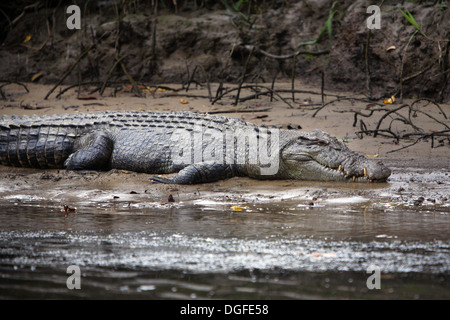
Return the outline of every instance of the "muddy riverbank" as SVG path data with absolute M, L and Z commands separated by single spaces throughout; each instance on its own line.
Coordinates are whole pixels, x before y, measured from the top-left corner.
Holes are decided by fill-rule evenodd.
M 160 89 L 147 87 L 148 92 L 146 98 L 134 97 L 130 87 L 124 85 L 121 92 L 106 91 L 105 98 L 89 92 L 89 87 L 78 93 L 76 88 L 67 91 L 58 99 L 44 99 L 52 85 L 26 84 L 26 88 L 17 84 L 11 84 L 3 88 L 8 99 L 1 102 L 0 111 L 2 115 L 40 115 L 117 110 L 187 111 L 212 113 L 238 118 L 255 123 L 307 131 L 321 129 L 343 141 L 352 149 L 372 158 L 381 159 L 393 172 L 387 183 L 373 184 L 296 181 L 260 181 L 244 178 L 239 178 L 208 184 L 192 186 L 172 186 L 151 183 L 150 175 L 116 170 L 105 172 L 79 172 L 60 170 L 42 170 L 0 167 L 1 184 L 0 189 L 2 197 L 13 200 L 39 199 L 61 205 L 81 206 L 106 202 L 110 204 L 126 202 L 149 204 L 166 203 L 170 194 L 174 197 L 176 206 L 180 202 L 219 199 L 228 203 L 283 201 L 287 199 L 295 199 L 303 204 L 326 205 L 335 198 L 347 198 L 358 197 L 372 203 L 393 203 L 397 206 L 426 206 L 447 208 L 450 203 L 450 166 L 449 161 L 450 143 L 447 137 L 441 136 L 419 139 L 414 136 L 398 140 L 388 135 L 361 134 L 361 129 L 355 121 L 355 115 L 363 119 L 366 131 L 370 132 L 378 125 L 380 130 L 388 128 L 394 134 L 400 137 L 406 133 L 429 133 L 445 130 L 449 123 L 450 106 L 445 104 L 436 105 L 426 101 L 404 101 L 414 106 L 389 115 L 390 110 L 398 108 L 398 104 L 384 105 L 363 101 L 364 97 L 341 92 L 327 92 L 322 96 L 317 88 L 301 86 L 302 93 L 297 93 L 294 101 L 288 104 L 282 98 L 272 102 L 267 95 L 233 107 L 234 97 L 231 93 L 213 105 L 208 98 L 208 88 L 199 86 L 191 88 L 188 92 L 179 85 L 173 85 Z M 394 120 L 402 116 L 411 119 L 411 124 Z M 287 83 L 278 85 L 276 89 L 281 91 L 291 85 Z M 251 89 L 242 89 L 242 96 L 255 92 Z M 321 99 L 330 104 L 321 109 Z M 291 97 L 289 93 L 284 95 L 285 100 Z M 220 84 L 211 84 L 215 90 Z M 236 88 L 230 84 L 224 88 Z M 347 97 L 341 101 L 336 101 L 340 97 Z M 371 117 L 361 117 L 372 113 Z
M 58 298 L 247 299 L 373 298 L 378 299 L 448 299 L 450 215 L 449 143 L 444 137 L 434 137 L 433 149 L 430 140 L 400 139 L 380 135 L 376 137 L 356 134 L 361 129 L 353 126 L 355 111 L 368 114 L 372 104 L 356 100 L 337 101 L 318 111 L 322 98 L 320 94 L 298 93 L 291 107 L 280 99 L 270 102 L 268 95 L 233 107 L 234 96 L 228 95 L 218 104 L 210 104 L 205 87 L 193 87 L 188 91 L 157 90 L 145 98 L 135 98 L 126 85 L 114 98 L 112 90 L 105 97 L 91 96 L 87 101 L 88 89 L 78 94 L 74 88 L 66 92 L 58 99 L 43 99 L 52 86 L 26 84 L 29 93 L 20 85 L 12 84 L 3 89 L 8 99 L 0 104 L 1 115 L 22 115 L 104 111 L 109 110 L 186 110 L 221 114 L 254 122 L 308 131 L 319 128 L 346 142 L 352 149 L 381 160 L 393 170 L 386 184 L 295 181 L 258 181 L 247 178 L 237 178 L 208 184 L 187 186 L 152 184 L 149 175 L 115 170 L 104 172 L 81 172 L 0 167 L 0 202 L 2 222 L 0 226 L 0 297 L 5 298 Z M 412 119 L 422 132 L 439 131 L 447 122 L 443 114 L 450 114 L 449 105 L 440 105 L 441 110 L 426 103 L 419 106 L 433 118 L 419 112 Z M 66 287 L 68 265 L 80 266 L 82 289 L 75 291 Z M 381 290 L 367 288 L 367 270 L 373 264 L 381 271 Z M 390 122 L 391 130 L 399 135 L 412 130 L 410 125 Z M 373 129 L 386 111 L 363 119 L 369 130 Z M 327 102 L 336 97 L 325 96 Z M 301 87 L 306 91 L 318 89 Z

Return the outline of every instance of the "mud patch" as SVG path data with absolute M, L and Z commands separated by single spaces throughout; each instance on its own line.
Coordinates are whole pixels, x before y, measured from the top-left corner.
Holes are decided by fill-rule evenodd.
M 8 202 L 23 205 L 39 205 L 39 203 L 51 203 L 52 207 L 74 206 L 81 210 L 96 208 L 103 211 L 110 209 L 114 210 L 143 212 L 142 210 L 158 209 L 165 210 L 184 207 L 193 207 L 211 210 L 228 211 L 259 212 L 264 207 L 273 204 L 289 203 L 296 207 L 314 208 L 321 207 L 341 207 L 356 205 L 363 205 L 389 210 L 407 207 L 413 207 L 444 212 L 448 210 L 450 203 L 450 185 L 447 171 L 410 171 L 403 169 L 389 178 L 388 183 L 377 184 L 343 183 L 304 181 L 270 181 L 270 183 L 244 178 L 235 178 L 222 182 L 190 186 L 172 186 L 150 183 L 150 175 L 125 172 L 82 173 L 67 171 L 46 171 L 45 175 L 51 175 L 53 180 L 42 180 L 43 174 L 35 170 L 1 167 L 0 198 Z

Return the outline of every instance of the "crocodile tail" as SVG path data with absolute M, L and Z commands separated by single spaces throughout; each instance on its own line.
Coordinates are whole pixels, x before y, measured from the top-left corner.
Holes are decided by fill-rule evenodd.
M 62 125 L 45 125 L 31 122 L 27 123 L 22 117 L 20 122 L 4 118 L 0 119 L 0 164 L 19 167 L 46 168 L 62 168 L 65 161 L 73 151 L 73 147 L 76 134 L 76 129 L 71 129 Z

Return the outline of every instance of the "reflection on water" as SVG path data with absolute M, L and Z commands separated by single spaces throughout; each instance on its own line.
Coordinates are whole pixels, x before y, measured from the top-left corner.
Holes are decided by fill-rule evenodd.
M 122 202 L 79 207 L 75 213 L 64 214 L 58 204 L 41 201 L 2 201 L 0 233 L 0 298 L 71 298 L 76 297 L 99 298 L 160 298 L 183 299 L 208 298 L 255 299 L 290 298 L 294 299 L 327 297 L 344 298 L 450 298 L 448 282 L 450 255 L 450 215 L 448 207 L 415 208 L 373 203 L 359 197 L 335 202 L 320 206 L 291 200 L 249 205 L 241 211 L 231 211 L 228 204 L 219 204 L 212 201 L 164 204 L 157 208 Z M 69 290 L 66 286 L 67 275 L 66 270 L 69 265 L 78 265 L 82 273 L 82 290 Z M 376 265 L 382 273 L 382 289 L 374 291 L 366 287 L 368 265 Z

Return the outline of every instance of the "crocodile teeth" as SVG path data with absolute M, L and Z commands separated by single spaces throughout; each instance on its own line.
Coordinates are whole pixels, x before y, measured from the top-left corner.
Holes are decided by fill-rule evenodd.
M 338 171 L 341 171 L 342 170 L 342 166 L 340 165 L 339 164 Z
M 357 180 L 356 179 L 355 175 L 354 177 L 353 175 L 353 181 Z
M 364 175 L 365 176 L 367 176 L 367 172 L 366 168 L 363 169 Z

